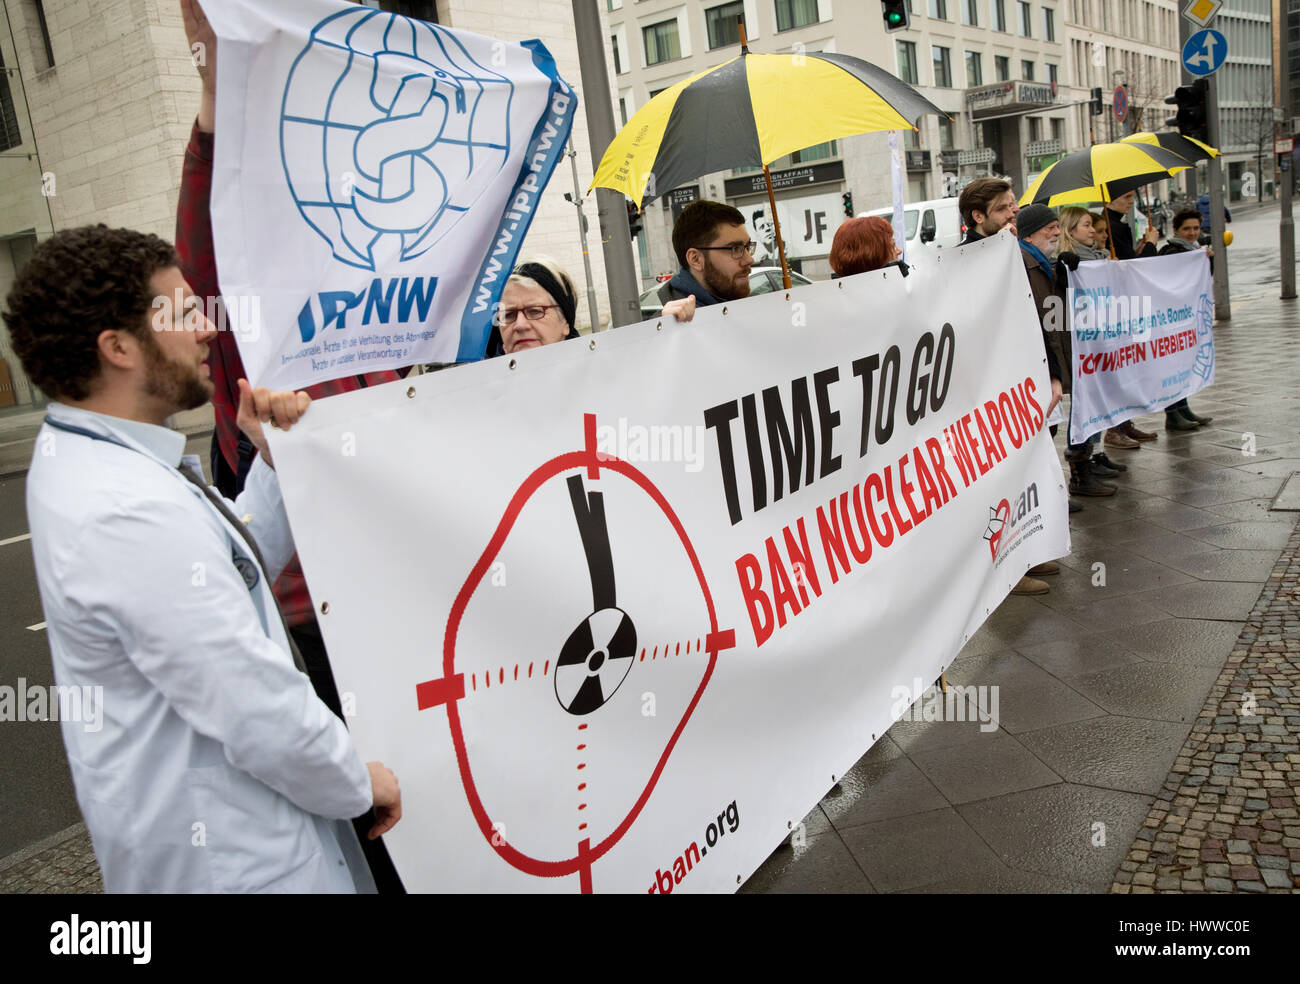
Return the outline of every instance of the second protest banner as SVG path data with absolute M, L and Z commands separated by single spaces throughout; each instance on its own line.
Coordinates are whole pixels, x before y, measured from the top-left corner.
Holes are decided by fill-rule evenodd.
M 1068 553 L 1067 498 L 1059 462 L 1043 425 L 1050 398 L 1041 333 L 1027 292 L 988 289 L 1025 278 L 1015 240 L 1007 233 L 955 251 L 905 279 L 897 268 L 699 309 L 692 323 L 651 322 L 320 401 L 273 449 L 303 563 L 354 737 L 364 758 L 384 760 L 402 782 L 405 818 L 385 840 L 408 890 L 698 892 L 735 890 L 940 672 L 1030 566 Z
M 1070 275 L 1069 299 L 1073 353 L 1070 442 L 1083 443 L 1087 436 L 1172 404 L 1214 382 L 1213 308 L 1208 258 L 1201 250 L 1124 262 L 1101 261 L 1083 262 Z

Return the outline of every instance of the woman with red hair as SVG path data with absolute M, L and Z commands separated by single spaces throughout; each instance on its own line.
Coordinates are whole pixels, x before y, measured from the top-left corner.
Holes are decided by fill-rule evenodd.
M 887 220 L 879 216 L 851 218 L 840 225 L 834 237 L 829 259 L 830 265 L 836 278 L 879 269 L 899 259 L 900 251 L 894 240 L 893 229 Z

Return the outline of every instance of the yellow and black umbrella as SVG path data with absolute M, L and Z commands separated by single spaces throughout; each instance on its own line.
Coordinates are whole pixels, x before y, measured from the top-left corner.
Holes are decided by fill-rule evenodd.
M 909 86 L 878 67 L 855 57 L 835 53 L 751 54 L 743 43 L 741 55 L 682 81 L 659 93 L 634 114 L 608 147 L 595 172 L 592 187 L 607 187 L 621 192 L 638 205 L 704 174 L 744 167 L 763 167 L 790 153 L 825 142 L 867 132 L 915 128 L 914 121 L 924 113 L 947 115 Z M 776 208 L 768 174 L 768 189 L 775 221 Z
M 1205 143 L 1172 130 L 1151 132 L 1140 132 L 1121 138 L 1120 143 L 1155 145 L 1172 152 L 1193 163 L 1212 159 L 1220 154 L 1218 150 Z
M 1191 166 L 1188 160 L 1155 144 L 1137 143 L 1106 143 L 1096 145 L 1067 155 L 1049 166 L 1027 189 L 1019 203 L 1022 207 L 1033 202 L 1056 206 L 1110 201 L 1137 188 L 1166 178 Z

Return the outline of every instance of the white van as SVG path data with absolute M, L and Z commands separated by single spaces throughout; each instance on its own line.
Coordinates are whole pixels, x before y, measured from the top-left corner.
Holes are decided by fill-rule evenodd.
M 905 260 L 911 263 L 935 251 L 958 246 L 965 235 L 956 197 L 903 204 L 905 250 Z M 881 216 L 892 223 L 893 210 L 891 206 L 858 213 L 858 217 Z

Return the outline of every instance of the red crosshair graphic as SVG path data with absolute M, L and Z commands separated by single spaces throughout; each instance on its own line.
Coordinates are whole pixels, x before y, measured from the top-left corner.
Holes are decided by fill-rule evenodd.
M 514 494 L 488 544 L 459 591 L 449 615 L 444 636 L 442 677 L 417 684 L 416 694 L 419 710 L 446 706 L 449 729 L 466 798 L 484 839 L 505 861 L 520 871 L 539 877 L 563 877 L 578 872 L 582 893 L 592 892 L 592 865 L 615 845 L 632 826 L 652 794 L 673 751 L 712 676 L 719 652 L 735 647 L 735 630 L 718 628 L 716 608 L 696 551 L 678 516 L 657 487 L 635 466 L 614 456 L 597 451 L 595 414 L 584 414 L 584 449 L 555 456 L 532 472 Z M 627 478 L 649 496 L 670 523 L 690 563 L 707 609 L 709 631 L 694 647 L 708 653 L 707 665 L 696 690 L 631 809 L 613 831 L 593 846 L 589 837 L 579 837 L 574 856 L 557 860 L 532 857 L 515 848 L 493 824 L 478 792 L 468 757 L 459 704 L 466 695 L 466 677 L 456 669 L 456 647 L 458 631 L 469 602 L 483 582 L 529 499 L 549 480 L 574 469 L 585 469 L 587 480 L 598 481 L 604 469 Z M 497 687 L 510 678 L 504 672 L 498 673 Z M 586 789 L 585 777 L 579 770 L 580 793 Z M 680 641 L 674 648 L 674 656 L 682 649 Z M 669 655 L 665 644 L 661 655 Z

